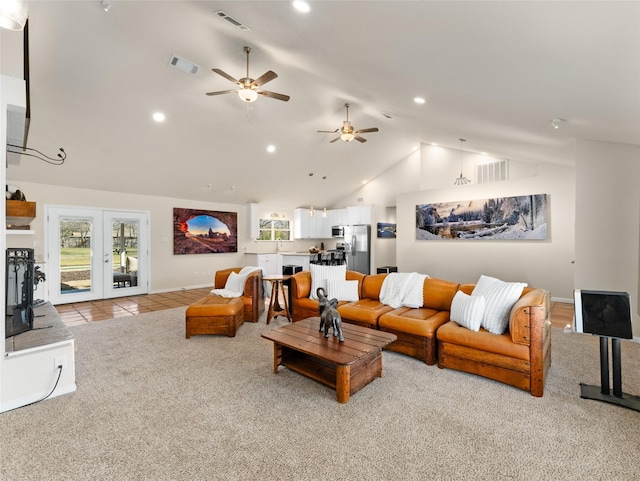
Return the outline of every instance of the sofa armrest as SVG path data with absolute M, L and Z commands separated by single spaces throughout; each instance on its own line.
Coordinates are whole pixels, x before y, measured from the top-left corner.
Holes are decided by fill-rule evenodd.
M 258 302 L 264 298 L 264 292 L 262 282 L 262 271 L 257 271 L 249 274 L 246 279 L 245 283 L 243 296 L 253 298 L 254 302 Z
M 550 322 L 550 293 L 544 289 L 534 288 L 532 289 L 526 289 L 518 301 L 515 303 L 510 312 L 509 325 L 509 329 L 513 342 L 524 345 L 530 345 L 535 342 L 544 342 Z

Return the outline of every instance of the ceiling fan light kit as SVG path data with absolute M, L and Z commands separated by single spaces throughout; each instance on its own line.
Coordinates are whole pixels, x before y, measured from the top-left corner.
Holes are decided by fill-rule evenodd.
M 212 96 L 236 92 L 241 100 L 248 103 L 253 102 L 257 99 L 259 95 L 283 101 L 287 101 L 291 98 L 287 95 L 268 91 L 258 88 L 277 77 L 276 73 L 272 71 L 268 71 L 261 76 L 254 80 L 249 75 L 249 55 L 251 51 L 251 47 L 245 46 L 243 50 L 246 54 L 246 76 L 238 80 L 220 69 L 215 68 L 211 70 L 237 85 L 238 89 L 221 91 L 209 92 L 205 95 Z
M 258 95 L 255 90 L 253 90 L 250 88 L 243 88 L 238 91 L 238 95 L 243 101 L 248 102 L 254 102 L 258 97 Z
M 343 123 L 342 127 L 337 129 L 333 131 L 317 131 L 320 133 L 333 133 L 331 134 L 339 133 L 338 137 L 336 137 L 329 142 L 333 143 L 339 140 L 342 140 L 346 142 L 349 142 L 355 139 L 361 143 L 366 142 L 366 139 L 358 135 L 362 133 L 367 133 L 378 132 L 379 130 L 377 127 L 364 129 L 355 130 L 351 124 L 349 120 L 348 114 L 349 104 L 345 102 L 346 114 L 346 119 Z

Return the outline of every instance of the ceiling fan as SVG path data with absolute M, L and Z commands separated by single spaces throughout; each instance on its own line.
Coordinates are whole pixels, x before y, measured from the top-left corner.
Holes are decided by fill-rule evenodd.
M 331 140 L 330 143 L 333 143 L 341 139 L 346 142 L 349 142 L 355 139 L 360 142 L 366 142 L 366 139 L 360 136 L 361 133 L 378 132 L 379 129 L 375 127 L 371 128 L 355 130 L 349 121 L 348 112 L 349 104 L 345 102 L 346 114 L 347 119 L 343 122 L 343 126 L 333 131 L 323 131 L 321 130 L 317 132 L 324 133 L 339 133 L 339 136 Z
M 209 92 L 205 95 L 212 96 L 236 92 L 242 100 L 248 103 L 253 102 L 257 99 L 258 95 L 261 95 L 283 101 L 287 101 L 291 98 L 287 95 L 281 94 L 260 89 L 259 87 L 276 78 L 277 74 L 272 71 L 268 71 L 255 80 L 249 77 L 249 55 L 251 51 L 251 47 L 245 46 L 244 51 L 247 57 L 246 77 L 237 80 L 225 72 L 217 68 L 211 69 L 216 73 L 237 85 L 239 89 Z

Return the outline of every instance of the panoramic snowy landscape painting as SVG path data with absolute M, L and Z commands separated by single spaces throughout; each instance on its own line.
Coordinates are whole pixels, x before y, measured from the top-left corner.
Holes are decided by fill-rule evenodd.
M 545 240 L 547 236 L 547 194 L 537 194 L 535 195 L 481 199 L 465 201 L 416 205 L 416 240 L 425 240 Z

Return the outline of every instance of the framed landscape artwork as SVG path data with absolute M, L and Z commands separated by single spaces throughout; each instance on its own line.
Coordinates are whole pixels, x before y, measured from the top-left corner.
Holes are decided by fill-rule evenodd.
M 173 208 L 173 245 L 174 255 L 185 254 L 237 253 L 237 212 L 225 212 L 196 209 Z
M 382 223 L 378 222 L 377 225 L 377 238 L 396 238 L 396 223 Z
M 547 194 L 483 199 L 416 205 L 416 240 L 547 240 Z

